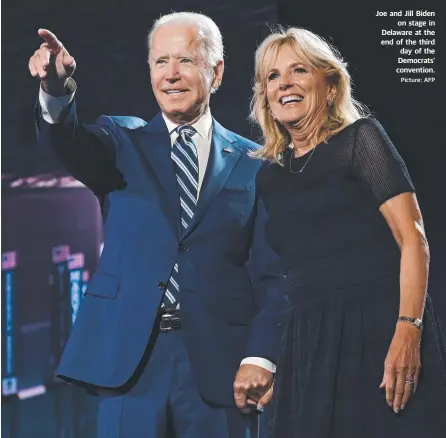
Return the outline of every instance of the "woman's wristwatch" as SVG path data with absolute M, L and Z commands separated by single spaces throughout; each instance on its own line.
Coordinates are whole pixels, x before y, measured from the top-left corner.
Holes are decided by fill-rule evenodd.
M 424 329 L 423 328 L 422 320 L 418 318 L 409 317 L 405 316 L 400 316 L 397 321 L 400 322 L 407 322 L 411 324 L 416 328 L 420 330 Z

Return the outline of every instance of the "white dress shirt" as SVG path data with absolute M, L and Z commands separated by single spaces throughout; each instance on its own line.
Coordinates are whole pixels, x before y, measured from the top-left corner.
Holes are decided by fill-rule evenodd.
M 207 165 L 209 159 L 212 137 L 212 116 L 209 108 L 193 126 L 197 132 L 192 137 L 197 149 L 199 168 L 198 194 L 199 195 Z M 58 97 L 51 96 L 40 87 L 39 98 L 39 102 L 42 109 L 42 116 L 45 121 L 51 124 L 58 123 L 62 112 L 73 100 L 77 87 L 75 81 L 70 78 L 67 83 L 67 87 L 72 93 Z M 246 364 L 256 365 L 266 369 L 271 372 L 276 372 L 276 366 L 270 361 L 264 358 L 256 357 L 248 357 L 242 360 L 241 365 Z M 179 125 L 169 120 L 164 113 L 162 115 L 166 124 L 170 137 L 172 147 L 178 135 L 175 130 Z
M 198 200 L 202 184 L 210 153 L 212 134 L 212 118 L 209 107 L 206 112 L 198 119 L 198 121 L 191 125 L 197 132 L 191 137 L 197 149 L 198 159 L 198 191 L 197 198 Z M 163 118 L 169 133 L 172 147 L 178 136 L 176 129 L 180 125 L 173 122 L 162 113 Z

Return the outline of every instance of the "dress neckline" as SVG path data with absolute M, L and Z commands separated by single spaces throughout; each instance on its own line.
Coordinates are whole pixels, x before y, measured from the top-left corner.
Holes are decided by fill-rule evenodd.
M 319 143 L 315 145 L 315 146 L 305 153 L 304 154 L 297 157 L 294 154 L 294 148 L 290 148 L 291 152 L 291 158 L 295 160 L 298 160 L 309 156 L 315 148 L 316 148 L 322 143 Z

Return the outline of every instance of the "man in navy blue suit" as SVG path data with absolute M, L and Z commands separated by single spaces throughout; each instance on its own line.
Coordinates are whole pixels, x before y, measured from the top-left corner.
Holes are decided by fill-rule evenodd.
M 149 62 L 152 87 L 161 112 L 148 123 L 138 118 L 101 116 L 93 125 L 82 124 L 77 115 L 75 99 L 76 85 L 71 77 L 75 69 L 75 60 L 53 33 L 43 29 L 38 31 L 44 42 L 30 59 L 29 68 L 32 75 L 42 80 L 36 114 L 38 142 L 56 154 L 68 171 L 97 195 L 103 211 L 105 244 L 96 272 L 90 282 L 58 370 L 58 375 L 69 382 L 83 386 L 99 395 L 98 438 L 243 438 L 252 435 L 257 416 L 244 408 L 267 402 L 270 397 L 286 300 L 278 291 L 282 275 L 275 253 L 266 245 L 264 237 L 265 218 L 264 205 L 256 197 L 254 179 L 260 163 L 249 157 L 247 152 L 259 146 L 221 126 L 211 115 L 209 107 L 210 96 L 221 84 L 224 69 L 222 37 L 216 24 L 205 15 L 189 13 L 173 13 L 156 21 L 148 37 Z

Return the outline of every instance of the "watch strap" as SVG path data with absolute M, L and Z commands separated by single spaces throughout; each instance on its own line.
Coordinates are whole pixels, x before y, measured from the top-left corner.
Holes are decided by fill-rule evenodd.
M 398 318 L 398 322 L 407 322 L 411 324 L 416 328 L 420 329 L 421 330 L 423 329 L 423 325 L 421 319 L 417 318 L 409 317 L 405 316 L 401 316 Z

